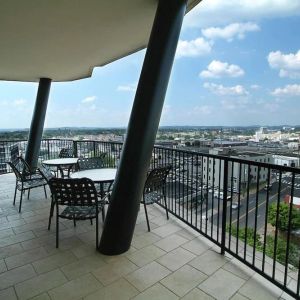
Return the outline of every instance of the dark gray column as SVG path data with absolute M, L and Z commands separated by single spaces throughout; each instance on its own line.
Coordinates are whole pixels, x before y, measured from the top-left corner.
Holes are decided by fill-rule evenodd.
M 99 249 L 101 253 L 109 255 L 121 254 L 129 249 L 133 234 L 147 172 L 151 158 L 153 148 L 163 106 L 166 91 L 178 41 L 183 19 L 186 9 L 187 0 L 160 0 L 158 6 L 140 78 L 135 97 L 119 167 L 114 185 L 110 202 L 100 243 Z
M 38 158 L 43 131 L 45 118 L 47 107 L 51 83 L 51 79 L 45 78 L 40 78 L 36 101 L 34 109 L 29 133 L 28 142 L 25 159 L 32 169 L 36 168 L 38 160 Z

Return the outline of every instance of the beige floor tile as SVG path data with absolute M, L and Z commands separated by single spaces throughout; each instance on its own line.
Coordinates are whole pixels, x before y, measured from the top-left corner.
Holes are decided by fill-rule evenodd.
M 166 252 L 159 248 L 153 245 L 151 245 L 136 251 L 134 253 L 126 255 L 133 263 L 140 267 L 145 265 L 151 262 L 165 254 Z
M 126 275 L 138 269 L 138 267 L 125 257 L 118 257 L 120 258 L 109 263 L 92 272 L 95 277 L 104 285 L 107 285 L 117 280 L 121 277 Z
M 195 288 L 183 297 L 180 299 L 185 300 L 214 300 L 215 298 L 211 297 L 213 296 L 208 295 L 202 291 L 197 288 Z
M 2 239 L 15 235 L 15 234 L 12 228 L 7 228 L 9 229 L 0 230 L 0 239 Z
M 36 296 L 30 299 L 31 300 L 51 300 L 50 295 L 49 297 L 48 293 L 43 293 L 41 294 Z
M 28 265 L 10 270 L 1 274 L 0 275 L 0 290 L 11 286 L 28 279 L 33 277 L 37 275 L 36 274 L 32 266 L 31 265 Z
M 154 284 L 162 279 L 171 273 L 169 270 L 156 262 L 153 262 L 133 272 L 126 276 L 125 275 L 126 279 L 140 291 L 143 291 Z
M 17 297 L 13 288 L 11 286 L 10 288 L 3 290 L 0 291 L 0 299 L 7 300 L 17 300 Z
M 142 235 L 133 237 L 132 244 L 135 248 L 140 249 L 150 245 L 160 240 L 162 238 L 158 236 L 151 232 L 149 232 Z
M 4 247 L 0 247 L 0 259 L 2 259 L 10 256 L 15 255 L 24 251 L 24 249 L 22 249 L 21 244 L 13 244 L 15 245 L 11 245 Z
M 70 280 L 74 279 L 92 271 L 99 268 L 105 264 L 99 253 L 99 255 L 95 254 L 95 255 L 88 256 L 80 259 L 74 262 L 64 266 L 61 269 L 67 278 Z
M 8 270 L 7 269 L 7 268 L 5 263 L 3 259 L 1 259 L 0 262 L 0 273 L 2 273 Z
M 36 261 L 32 264 L 34 267 L 37 273 L 41 274 L 42 273 L 48 272 L 55 269 L 76 261 L 77 259 L 74 254 L 70 251 L 65 251 L 47 257 L 43 259 Z
M 159 300 L 175 300 L 180 298 L 177 296 L 169 290 L 159 283 L 157 283 L 143 292 L 141 293 L 137 296 L 132 299 L 137 300 L 154 300 L 152 299 Z
M 20 300 L 27 299 L 31 298 L 51 289 L 67 282 L 66 278 L 60 270 L 55 270 L 38 276 L 20 283 L 15 286 L 16 292 Z
M 194 238 L 194 239 L 182 245 L 182 248 L 184 248 L 187 250 L 188 250 L 196 255 L 200 255 L 210 248 L 210 245 L 206 243 L 206 242 L 201 239 L 197 238 Z
M 171 235 L 166 237 L 155 243 L 156 246 L 162 249 L 167 252 L 171 251 L 175 249 L 181 245 L 187 242 L 188 240 L 177 234 L 173 234 Z
M 98 299 L 105 300 L 125 300 L 130 299 L 139 293 L 138 292 L 130 283 L 123 279 L 121 279 L 117 281 L 106 287 L 100 289 L 96 292 L 84 298 L 86 300 L 100 300 Z
M 9 257 L 5 259 L 6 264 L 9 270 L 10 269 L 15 268 L 21 266 L 35 261 L 45 257 L 48 255 L 47 251 L 42 247 L 35 249 L 23 252 L 23 253 L 12 256 Z
M 247 300 L 249 299 L 244 296 L 238 293 L 237 293 L 231 298 L 229 299 L 232 300 Z
M 221 269 L 220 269 L 207 279 L 199 285 L 199 288 L 205 292 L 206 293 L 216 298 L 221 300 L 230 299 L 239 289 L 245 282 L 246 281 L 225 270 Z
M 228 262 L 222 267 L 222 268 L 238 276 L 243 279 L 247 280 L 255 274 L 255 271 L 251 270 L 251 269 L 240 262 L 236 260 L 232 260 Z
M 172 291 L 177 295 L 180 297 L 184 296 L 186 294 L 200 283 L 207 278 L 207 276 L 196 269 L 188 265 L 186 265 L 181 268 L 160 281 L 163 285 Z
M 89 245 L 83 244 L 82 244 L 78 246 L 70 249 L 77 258 L 81 258 L 95 254 L 97 250 Z
M 158 262 L 172 271 L 174 271 L 178 269 L 196 257 L 194 254 L 180 247 L 172 251 L 161 257 L 156 260 Z
M 151 231 L 154 233 L 159 236 L 164 238 L 165 237 L 172 234 L 177 232 L 181 230 L 182 228 L 182 227 L 175 223 L 169 222 L 168 224 L 161 226 L 158 227 Z
M 239 291 L 239 293 L 249 298 L 254 300 L 277 299 L 282 293 L 282 291 L 278 288 L 256 273 L 255 275 L 244 284 Z
M 7 238 L 3 239 L 0 240 L 0 247 L 3 247 L 18 243 L 34 238 L 35 238 L 34 234 L 30 231 L 23 233 L 17 235 L 11 236 Z
M 102 288 L 103 286 L 92 274 L 88 274 L 86 275 L 85 275 L 75 279 L 68 282 L 63 285 L 53 289 L 48 292 L 52 300 L 65 300 L 80 299 Z
M 41 220 L 41 221 L 30 223 L 15 227 L 13 229 L 16 234 L 22 233 L 28 231 L 29 231 L 40 228 L 47 228 L 47 222 L 45 220 Z
M 208 275 L 209 275 L 213 274 L 216 270 L 220 268 L 226 263 L 229 261 L 227 258 L 221 255 L 220 254 L 210 250 L 208 250 L 188 263 L 190 264 L 190 265 L 196 268 L 202 272 Z

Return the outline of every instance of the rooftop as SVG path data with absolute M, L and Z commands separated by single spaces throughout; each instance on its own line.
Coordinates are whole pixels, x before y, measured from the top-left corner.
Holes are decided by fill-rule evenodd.
M 0 175 L 0 299 L 159 299 L 194 299 L 292 299 L 277 287 L 227 254 L 222 256 L 219 248 L 171 215 L 169 221 L 165 217 L 165 212 L 157 206 L 149 208 L 149 213 L 152 231 L 148 233 L 143 208 L 140 211 L 130 251 L 118 256 L 105 256 L 95 251 L 95 231 L 89 222 L 78 222 L 76 229 L 70 221 L 62 221 L 60 228 L 60 249 L 55 249 L 55 225 L 48 232 L 47 227 L 50 200 L 44 198 L 43 190 L 34 189 L 29 200 L 24 201 L 23 210 L 20 215 L 12 204 L 15 181 L 14 174 Z M 290 284 L 294 284 L 294 280 L 290 278 Z

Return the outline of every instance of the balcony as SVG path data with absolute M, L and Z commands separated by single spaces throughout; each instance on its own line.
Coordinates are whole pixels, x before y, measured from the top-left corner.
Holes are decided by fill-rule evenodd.
M 0 248 L 1 257 L 0 299 L 25 299 L 133 299 L 179 299 L 284 299 L 299 298 L 299 247 L 292 253 L 296 238 L 290 220 L 285 231 L 280 230 L 280 206 L 287 193 L 294 199 L 298 196 L 297 181 L 300 172 L 296 169 L 220 156 L 155 147 L 153 151 L 151 167 L 167 163 L 172 165 L 172 172 L 168 178 L 167 197 L 170 220 L 166 220 L 164 208 L 158 204 L 149 209 L 151 232 L 147 232 L 146 219 L 141 206 L 130 250 L 119 256 L 106 256 L 96 252 L 94 245 L 95 239 L 94 227 L 87 222 L 79 222 L 75 229 L 70 221 L 62 221 L 60 228 L 60 248 L 55 249 L 55 225 L 48 232 L 49 199 L 45 199 L 42 189 L 33 190 L 30 199 L 24 201 L 21 215 L 12 204 L 15 180 L 14 174 L 0 175 Z M 57 157 L 60 147 L 72 147 L 78 156 L 94 156 L 101 152 L 108 152 L 107 166 L 117 166 L 123 144 L 89 141 L 43 140 L 39 160 Z M 26 141 L 2 142 L 8 147 L 18 147 L 21 152 L 26 149 Z M 270 225 L 269 208 L 273 204 L 275 208 L 275 226 Z M 278 251 L 280 247 L 284 248 L 286 256 Z M 273 187 L 265 189 L 265 185 Z

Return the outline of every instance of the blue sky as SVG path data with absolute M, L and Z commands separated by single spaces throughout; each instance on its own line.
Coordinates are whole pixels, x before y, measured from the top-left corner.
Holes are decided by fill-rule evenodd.
M 256 124 L 261 125 L 300 124 L 300 39 L 298 30 L 300 26 L 300 0 L 247 0 L 243 1 L 203 0 L 194 10 L 185 17 L 161 120 L 160 125 L 251 125 Z M 127 125 L 145 52 L 141 51 L 103 67 L 95 69 L 91 78 L 67 83 L 53 83 L 51 89 L 45 127 L 81 126 L 106 127 L 128 126 Z M 0 107 L 1 111 L 0 128 L 26 128 L 30 126 L 31 118 L 38 84 L 28 83 L 0 82 Z

